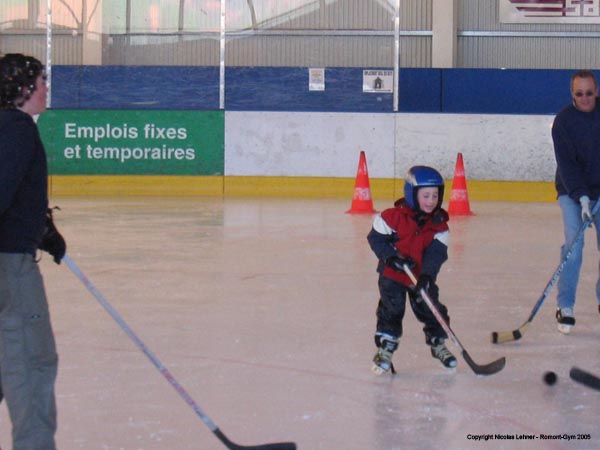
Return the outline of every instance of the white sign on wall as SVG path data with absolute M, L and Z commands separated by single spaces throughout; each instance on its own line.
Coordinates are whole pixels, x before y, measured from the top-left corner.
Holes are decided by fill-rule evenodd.
M 583 24 L 600 24 L 600 0 L 499 0 L 499 17 L 501 23 L 556 23 L 564 24 L 568 23 Z
M 363 70 L 363 92 L 370 93 L 393 93 L 393 70 Z
M 309 91 L 325 91 L 325 68 L 309 68 Z

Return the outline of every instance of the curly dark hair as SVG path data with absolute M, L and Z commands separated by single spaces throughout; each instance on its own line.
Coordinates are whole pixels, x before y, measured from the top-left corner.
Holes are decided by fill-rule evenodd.
M 7 54 L 0 58 L 0 109 L 9 109 L 22 106 L 30 97 L 36 88 L 36 80 L 40 74 L 44 74 L 45 70 L 44 65 L 36 58 L 18 53 Z

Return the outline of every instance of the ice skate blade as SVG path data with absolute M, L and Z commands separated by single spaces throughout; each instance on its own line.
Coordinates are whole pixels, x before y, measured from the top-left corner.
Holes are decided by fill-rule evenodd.
M 455 369 L 457 365 L 457 361 L 455 360 L 453 361 L 452 361 L 447 365 L 445 365 L 442 361 L 442 365 L 446 368 L 451 369 Z
M 378 376 L 383 375 L 383 374 L 388 372 L 389 370 L 389 369 L 387 370 L 375 364 L 374 364 L 371 369 L 371 370 L 374 374 Z
M 567 335 L 570 334 L 571 330 L 573 326 L 572 325 L 562 324 L 558 324 L 558 331 L 563 334 Z
M 447 365 L 440 361 L 441 366 L 445 369 L 448 370 L 452 370 L 456 369 L 457 365 L 457 362 L 454 362 L 449 365 Z

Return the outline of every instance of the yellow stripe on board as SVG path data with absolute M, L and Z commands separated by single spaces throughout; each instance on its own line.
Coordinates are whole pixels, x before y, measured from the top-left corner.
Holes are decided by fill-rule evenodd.
M 54 175 L 49 177 L 50 195 L 152 195 L 195 196 L 206 195 L 301 197 L 340 198 L 347 197 L 349 201 L 353 198 L 355 180 L 350 178 L 297 177 L 211 176 L 130 176 L 78 175 Z M 466 183 L 469 200 L 478 201 L 549 202 L 556 199 L 554 184 L 549 182 L 490 181 L 471 180 Z M 370 186 L 373 199 L 395 199 L 403 196 L 403 180 L 385 179 L 370 179 Z M 453 181 L 447 179 L 445 201 L 449 200 Z
M 556 200 L 556 192 L 554 182 L 528 182 L 506 181 L 483 181 L 471 180 L 467 184 L 469 199 L 477 201 L 500 201 L 523 202 L 552 202 Z M 446 190 L 451 188 L 451 181 L 447 186 Z
M 116 176 L 94 175 L 54 175 L 49 177 L 49 190 L 51 195 L 81 195 L 85 196 L 106 195 L 155 195 L 162 196 L 166 195 L 181 196 L 214 195 L 223 195 L 223 176 L 170 176 L 138 175 Z

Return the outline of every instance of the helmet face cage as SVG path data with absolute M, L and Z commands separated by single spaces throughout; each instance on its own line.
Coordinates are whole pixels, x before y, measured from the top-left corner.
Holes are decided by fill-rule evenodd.
M 428 166 L 415 166 L 410 168 L 406 176 L 404 186 L 404 197 L 410 208 L 418 212 L 420 209 L 417 197 L 418 190 L 423 187 L 438 187 L 439 196 L 436 210 L 440 208 L 443 202 L 444 188 L 444 180 L 438 171 Z
M 0 108 L 5 109 L 13 108 L 22 106 L 30 97 L 36 88 L 36 82 L 39 75 L 44 73 L 44 67 L 40 61 L 33 57 L 17 53 L 4 55 L 0 60 Z M 23 91 L 27 88 L 27 92 Z

